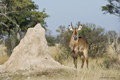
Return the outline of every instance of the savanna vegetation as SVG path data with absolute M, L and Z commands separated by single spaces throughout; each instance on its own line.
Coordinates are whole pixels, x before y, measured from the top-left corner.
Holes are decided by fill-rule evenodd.
M 51 54 L 54 59 L 64 65 L 72 67 L 73 63 L 72 61 L 71 54 L 69 46 L 69 43 L 72 33 L 67 27 L 69 26 L 64 26 L 60 25 L 56 31 L 58 34 L 57 36 L 53 36 L 51 35 L 51 31 L 47 29 L 47 22 L 44 20 L 50 16 L 45 12 L 45 9 L 41 10 L 43 11 L 38 11 L 38 5 L 37 5 L 31 0 L 1 0 L 0 3 L 0 44 L 6 45 L 7 49 L 6 51 L 8 56 L 10 56 L 12 52 L 13 49 L 18 45 L 20 41 L 24 36 L 28 28 L 33 27 L 38 23 L 42 23 L 41 24 L 46 30 L 46 37 L 48 44 L 50 47 L 52 51 L 50 52 L 53 54 Z M 77 72 L 83 74 L 77 75 L 81 77 L 78 79 L 85 80 L 89 80 L 90 77 L 91 79 L 91 80 L 95 80 L 97 75 L 98 79 L 96 80 L 101 79 L 107 76 L 111 76 L 112 78 L 116 78 L 115 76 L 119 76 L 120 64 L 120 34 L 115 31 L 111 30 L 112 31 L 106 31 L 103 27 L 95 25 L 96 24 L 90 23 L 85 23 L 80 25 L 84 26 L 83 27 L 81 31 L 79 31 L 79 36 L 87 39 L 89 44 L 89 59 L 90 69 L 88 70 L 87 71 L 85 67 L 82 71 L 79 67 L 78 69 L 81 70 Z M 120 4 L 119 6 L 120 0 L 108 0 L 108 4 L 104 6 L 102 6 L 102 10 L 103 12 L 113 14 L 119 17 L 120 17 Z M 2 64 L 10 57 L 5 57 L 7 58 L 0 58 L 0 64 Z M 51 77 L 51 73 L 47 72 L 48 77 Z M 80 57 L 78 61 L 78 67 L 80 64 Z M 70 74 L 71 74 L 75 77 L 76 77 L 76 75 L 73 75 L 72 70 Z M 97 74 L 93 71 L 99 72 L 101 74 Z M 77 27 L 77 21 L 76 24 L 74 27 Z M 115 80 L 119 80 L 120 78 L 118 77 L 117 78 L 119 78 Z M 68 72 L 64 73 L 66 74 L 70 73 Z M 42 73 L 38 74 L 40 75 L 44 74 Z M 61 74 L 63 74 L 64 75 L 65 74 L 61 72 Z M 59 70 L 57 71 L 59 72 L 61 71 Z M 69 76 L 70 77 L 72 75 L 69 75 Z M 53 74 L 57 74 L 57 72 L 56 73 Z M 93 78 L 91 78 L 92 75 Z M 116 4 L 117 2 L 117 6 Z
M 61 62 L 62 59 L 67 59 L 69 58 L 71 54 L 69 46 L 69 42 L 72 32 L 67 29 L 67 26 L 64 26 L 60 25 L 58 29 L 55 31 L 59 33 L 56 37 L 54 37 L 51 35 L 51 31 L 47 29 L 47 25 L 45 21 L 46 18 L 50 16 L 45 12 L 45 10 L 44 8 L 42 12 L 38 11 L 38 5 L 36 5 L 33 1 L 29 0 L 17 0 L 19 1 L 13 0 L 1 0 L 0 3 L 0 36 L 1 40 L 0 43 L 5 45 L 7 47 L 7 51 L 8 55 L 11 55 L 12 51 L 16 45 L 18 45 L 20 41 L 24 36 L 27 29 L 31 27 L 35 26 L 35 24 L 40 23 L 46 30 L 47 31 L 46 36 L 47 41 L 49 46 L 55 46 L 56 43 L 60 45 L 57 47 L 61 50 L 60 52 L 61 54 L 57 57 L 55 59 L 60 62 Z M 108 46 L 112 46 L 112 49 L 116 52 L 112 53 L 116 55 L 120 54 L 120 46 L 119 48 L 120 41 L 120 37 L 118 33 L 114 31 L 111 31 L 105 32 L 105 29 L 101 27 L 91 23 L 87 23 L 85 24 L 81 24 L 83 27 L 81 31 L 79 31 L 79 35 L 80 37 L 84 37 L 88 40 L 89 46 L 89 57 L 92 58 L 102 58 L 108 56 L 107 52 Z M 102 6 L 102 11 L 104 11 L 106 13 L 114 14 L 119 16 L 119 5 L 115 5 L 115 3 L 113 2 L 119 3 L 119 0 L 108 0 L 109 4 L 105 5 L 107 6 Z M 73 27 L 77 27 L 77 23 L 76 25 Z M 110 60 L 115 58 L 109 58 Z M 13 5 L 14 4 L 16 5 Z M 106 64 L 106 61 L 105 62 Z
M 102 67 L 103 67 L 104 64 L 104 67 L 108 68 L 108 65 L 110 68 L 110 65 L 117 64 L 115 65 L 120 65 L 119 57 L 116 56 L 120 55 L 120 51 L 119 51 L 120 49 L 118 48 L 119 46 L 119 38 L 118 34 L 114 31 L 111 31 L 105 32 L 105 29 L 99 26 L 97 26 L 94 24 L 86 23 L 88 24 L 82 24 L 83 27 L 81 31 L 79 31 L 79 36 L 82 37 L 86 38 L 88 40 L 89 46 L 89 57 L 93 59 L 97 59 L 96 60 L 99 58 L 104 59 Z M 69 42 L 72 34 L 72 32 L 65 28 L 68 28 L 64 26 L 59 26 L 59 29 L 55 30 L 60 34 L 57 37 L 58 42 L 59 40 L 59 48 L 63 51 L 59 52 L 61 53 L 59 57 L 58 57 L 55 59 L 62 63 L 61 59 L 62 60 L 64 60 L 70 58 L 71 54 L 69 46 Z M 112 48 L 114 51 L 114 52 L 109 54 L 108 50 L 111 46 Z M 100 64 L 102 63 L 98 64 L 98 65 L 102 65 Z M 77 26 L 78 25 L 74 26 L 77 27 Z

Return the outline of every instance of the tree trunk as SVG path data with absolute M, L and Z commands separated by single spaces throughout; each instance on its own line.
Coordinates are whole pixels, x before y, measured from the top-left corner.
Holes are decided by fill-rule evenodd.
M 9 38 L 11 34 L 10 29 L 9 27 L 8 32 L 8 36 Z
M 17 32 L 17 39 L 20 40 L 21 39 L 20 36 L 20 32 Z

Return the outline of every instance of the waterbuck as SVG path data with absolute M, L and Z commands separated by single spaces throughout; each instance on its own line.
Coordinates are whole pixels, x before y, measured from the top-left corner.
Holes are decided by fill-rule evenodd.
M 84 60 L 86 60 L 87 66 L 88 69 L 88 43 L 86 39 L 81 37 L 79 37 L 78 30 L 79 32 L 82 28 L 82 25 L 81 27 L 79 22 L 78 25 L 78 27 L 77 28 L 73 28 L 72 23 L 70 23 L 72 24 L 68 26 L 69 30 L 71 30 L 73 32 L 70 40 L 69 46 L 71 50 L 71 54 L 73 58 L 75 68 L 77 68 L 77 61 L 78 55 L 80 55 L 82 60 L 82 63 L 81 68 L 83 68 L 84 62 Z

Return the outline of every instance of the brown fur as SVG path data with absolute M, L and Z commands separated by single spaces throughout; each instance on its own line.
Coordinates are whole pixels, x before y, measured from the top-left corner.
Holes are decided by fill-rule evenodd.
M 77 61 L 78 55 L 81 55 L 82 63 L 81 68 L 83 68 L 84 62 L 84 60 L 86 60 L 87 66 L 88 69 L 88 43 L 86 39 L 84 38 L 79 38 L 78 33 L 78 29 L 77 28 L 73 28 L 73 33 L 71 37 L 69 46 L 71 50 L 72 53 L 71 54 L 73 58 L 75 68 L 77 68 Z M 74 35 L 77 35 L 77 40 L 74 40 Z

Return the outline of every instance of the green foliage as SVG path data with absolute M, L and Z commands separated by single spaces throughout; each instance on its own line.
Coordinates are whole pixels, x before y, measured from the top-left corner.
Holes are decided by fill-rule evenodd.
M 115 15 L 119 17 L 120 17 L 120 0 L 108 0 L 108 3 L 110 3 L 104 6 L 102 6 L 102 11 L 104 11 L 106 13 L 114 14 Z
M 120 44 L 120 36 L 119 34 L 118 40 L 118 44 Z
M 48 43 L 48 46 L 55 46 L 56 41 L 55 36 L 54 38 L 51 34 L 51 32 L 52 31 L 48 30 L 46 32 L 46 39 Z
M 61 45 L 62 45 L 68 49 L 70 48 L 68 46 L 69 44 L 71 32 L 68 30 L 66 32 L 65 27 L 66 26 L 59 26 L 59 29 L 55 30 L 60 34 L 58 35 L 57 36 L 58 43 L 59 41 Z
M 0 35 L 8 35 L 9 37 L 10 38 L 6 39 L 6 41 L 5 45 L 7 46 L 9 54 L 10 54 L 12 50 L 19 42 L 19 40 L 18 40 L 16 35 L 17 35 L 18 32 L 23 31 L 21 32 L 26 32 L 27 29 L 31 27 L 34 27 L 37 23 L 41 23 L 41 24 L 45 29 L 47 26 L 45 20 L 48 16 L 49 17 L 45 11 L 45 9 L 42 10 L 44 11 L 38 11 L 38 5 L 37 5 L 31 0 L 1 0 L 0 3 Z M 14 35 L 13 33 L 14 31 Z
M 120 44 L 120 40 L 119 39 L 118 44 Z
M 14 34 L 16 33 L 12 33 L 12 35 L 5 40 L 5 45 L 7 48 L 7 54 L 10 56 L 12 52 L 13 49 L 19 44 L 20 40 L 18 40 L 16 35 Z
M 65 30 L 65 26 L 59 26 L 59 29 L 55 30 L 60 34 L 58 35 L 57 36 L 57 42 L 58 42 L 62 45 L 60 47 L 63 52 L 65 52 L 65 55 L 63 56 L 67 55 L 67 57 L 69 53 L 70 55 L 70 52 L 69 43 L 72 32 L 68 31 L 70 30 Z
M 20 40 L 18 40 L 16 34 L 14 30 L 11 30 L 11 35 L 7 37 L 9 38 L 5 39 L 5 45 L 7 48 L 7 54 L 10 56 L 12 52 L 13 49 L 19 44 Z
M 50 36 L 46 35 L 46 39 L 48 43 L 48 46 L 54 46 L 56 41 L 55 42 L 55 38 L 52 36 Z
M 48 16 L 45 12 L 45 8 L 44 10 L 40 12 L 39 10 L 38 12 L 38 5 L 34 4 L 35 3 L 31 0 L 2 0 L 1 4 L 3 5 L 0 5 L 1 9 L 0 11 L 1 15 L 0 15 L 1 17 L 0 22 L 4 23 L 5 24 L 0 24 L 0 30 L 1 30 L 5 31 L 9 33 L 8 31 L 15 29 L 16 29 L 17 32 L 19 27 L 21 29 L 19 30 L 25 31 L 28 29 L 26 28 L 33 27 L 38 23 L 42 23 L 40 24 L 44 27 L 47 27 L 45 20 L 45 18 L 49 17 Z M 8 26 L 5 26 L 6 25 Z
M 10 56 L 12 52 L 12 49 L 11 38 L 7 38 L 5 42 L 5 46 L 7 47 L 7 54 Z

